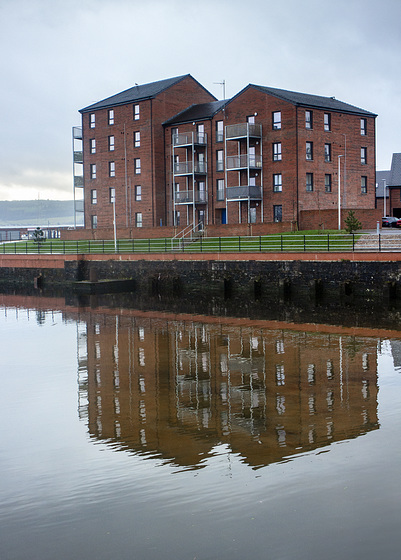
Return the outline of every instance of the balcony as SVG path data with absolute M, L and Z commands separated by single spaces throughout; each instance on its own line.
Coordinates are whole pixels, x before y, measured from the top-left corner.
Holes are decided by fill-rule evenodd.
M 261 169 L 262 165 L 262 157 L 260 156 L 245 154 L 237 156 L 227 156 L 227 170 L 253 169 Z
M 74 163 L 83 163 L 83 152 L 81 151 L 74 151 L 73 154 L 73 159 Z
M 172 142 L 175 147 L 183 146 L 200 145 L 207 145 L 207 133 L 199 133 L 189 132 L 187 133 L 180 133 L 172 135 Z
M 74 127 L 72 128 L 73 132 L 73 139 L 80 140 L 84 139 L 83 138 L 82 133 L 82 128 L 80 127 Z
M 174 175 L 183 175 L 202 174 L 206 174 L 207 170 L 206 162 L 194 162 L 196 163 L 189 161 L 185 162 L 174 162 L 173 169 Z
M 243 138 L 261 138 L 262 134 L 262 127 L 260 124 L 240 123 L 241 124 L 230 125 L 226 126 L 226 140 L 235 140 Z
M 84 180 L 83 176 L 74 176 L 74 187 L 83 187 L 84 185 Z
M 194 201 L 194 193 L 195 195 L 195 204 L 206 204 L 207 200 L 207 195 L 206 191 L 197 191 L 189 190 L 187 191 L 178 191 L 174 193 L 174 200 L 175 204 L 192 204 Z
M 240 200 L 245 199 L 258 200 L 262 200 L 262 188 L 259 186 L 252 185 L 243 186 L 229 187 L 226 188 L 226 192 L 227 200 Z

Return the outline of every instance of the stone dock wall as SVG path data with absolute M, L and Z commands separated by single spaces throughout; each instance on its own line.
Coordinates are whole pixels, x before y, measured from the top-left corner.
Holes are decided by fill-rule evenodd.
M 340 296 L 370 298 L 401 299 L 401 254 L 395 253 L 334 254 L 330 253 L 273 254 L 241 254 L 162 255 L 58 255 L 0 255 L 0 285 L 43 288 L 62 287 L 69 289 L 79 289 L 79 283 L 95 283 L 110 280 L 110 288 L 116 280 L 132 280 L 131 289 L 137 293 L 182 296 L 187 295 L 203 297 L 222 296 L 226 298 L 242 296 L 255 298 L 277 296 L 283 297 L 326 296 L 336 298 Z

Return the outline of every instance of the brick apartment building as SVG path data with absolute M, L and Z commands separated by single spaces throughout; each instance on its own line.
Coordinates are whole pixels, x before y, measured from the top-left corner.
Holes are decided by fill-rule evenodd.
M 75 170 L 74 191 L 82 189 L 85 215 L 85 228 L 111 228 L 115 211 L 117 227 L 133 230 L 138 227 L 151 228 L 194 225 L 217 226 L 228 224 L 272 224 L 281 222 L 302 228 L 338 227 L 338 185 L 340 180 L 340 202 L 343 221 L 348 210 L 353 209 L 365 227 L 376 223 L 375 196 L 375 114 L 329 97 L 310 95 L 250 84 L 229 100 L 219 101 L 189 74 L 131 88 L 80 110 L 83 130 L 74 128 L 74 139 L 82 142 L 82 148 L 74 149 Z

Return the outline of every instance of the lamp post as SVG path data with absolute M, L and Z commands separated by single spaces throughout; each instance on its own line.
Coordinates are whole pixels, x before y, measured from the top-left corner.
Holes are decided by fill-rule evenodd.
M 345 156 L 341 155 L 338 155 L 338 230 L 341 230 L 341 195 L 340 191 L 341 183 L 341 170 L 340 166 L 341 160 L 340 158 Z

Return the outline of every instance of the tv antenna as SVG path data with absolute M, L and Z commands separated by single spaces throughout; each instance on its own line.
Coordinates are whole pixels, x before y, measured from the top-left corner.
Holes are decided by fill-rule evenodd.
M 223 100 L 227 99 L 226 98 L 225 89 L 225 79 L 223 79 L 222 82 L 214 82 L 214 84 L 221 85 L 223 89 Z

